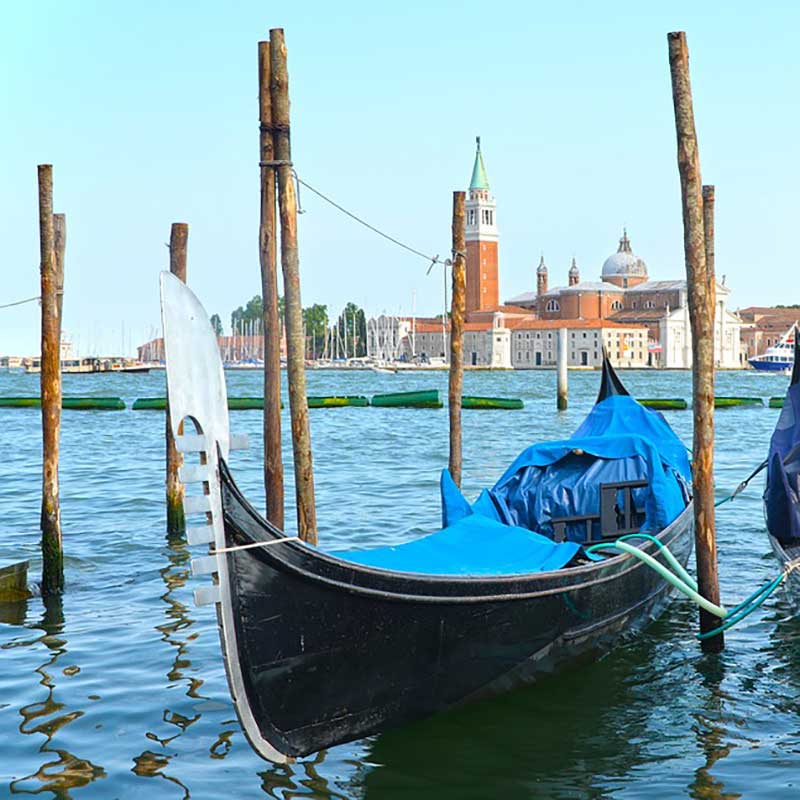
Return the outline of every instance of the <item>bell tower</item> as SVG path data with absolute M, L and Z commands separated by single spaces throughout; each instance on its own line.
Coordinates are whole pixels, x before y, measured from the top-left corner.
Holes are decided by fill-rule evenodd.
M 498 268 L 498 232 L 496 222 L 496 203 L 490 193 L 488 180 L 480 145 L 480 137 L 476 137 L 476 152 L 466 209 L 466 312 L 492 310 L 499 306 Z

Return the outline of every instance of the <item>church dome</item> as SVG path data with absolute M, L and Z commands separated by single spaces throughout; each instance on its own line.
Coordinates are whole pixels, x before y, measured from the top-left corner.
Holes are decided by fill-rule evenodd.
M 602 269 L 602 278 L 605 279 L 617 277 L 626 278 L 630 277 L 647 279 L 648 275 L 646 263 L 632 252 L 631 246 L 626 231 L 624 231 L 619 243 L 618 251 L 605 260 Z

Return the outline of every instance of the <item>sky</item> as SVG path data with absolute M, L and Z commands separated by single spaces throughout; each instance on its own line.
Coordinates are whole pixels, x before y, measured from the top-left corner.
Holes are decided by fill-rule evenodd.
M 800 64 L 796 44 L 800 5 L 774 2 L 457 2 L 268 2 L 140 1 L 131 3 L 1 0 L 4 21 L 0 34 L 0 305 L 39 294 L 37 163 L 53 163 L 55 210 L 67 214 L 64 330 L 82 354 L 130 352 L 160 329 L 157 272 L 168 267 L 169 226 L 176 220 L 189 223 L 188 280 L 210 313 L 219 313 L 228 331 L 231 311 L 259 292 L 257 44 L 275 26 L 286 31 L 292 112 L 293 162 L 301 178 L 385 232 L 430 255 L 449 253 L 452 190 L 467 188 L 479 134 L 500 226 L 500 300 L 535 288 L 535 268 L 542 253 L 550 269 L 550 286 L 563 284 L 573 255 L 584 279 L 598 279 L 604 259 L 616 249 L 623 225 L 654 280 L 684 275 L 680 192 L 666 40 L 667 31 L 686 30 L 703 180 L 716 186 L 716 267 L 732 290 L 731 307 L 800 302 L 796 255 Z M 410 313 L 414 293 L 417 314 L 438 314 L 444 301 L 441 267 L 427 275 L 428 263 L 364 229 L 301 187 L 299 233 L 302 304 L 326 303 L 332 317 L 350 299 L 373 313 Z M 38 305 L 0 309 L 0 354 L 38 354 Z

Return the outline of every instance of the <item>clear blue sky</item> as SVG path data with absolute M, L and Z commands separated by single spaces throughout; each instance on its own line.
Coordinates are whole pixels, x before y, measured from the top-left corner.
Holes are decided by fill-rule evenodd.
M 259 291 L 258 218 L 257 41 L 278 25 L 286 28 L 291 86 L 294 161 L 300 175 L 373 223 L 425 252 L 445 254 L 449 249 L 451 192 L 468 184 L 476 135 L 480 133 L 501 229 L 500 278 L 502 299 L 533 288 L 536 262 L 543 251 L 554 283 L 563 283 L 573 254 L 585 278 L 596 278 L 624 225 L 654 279 L 683 275 L 682 230 L 666 40 L 668 30 L 687 30 L 704 182 L 717 186 L 717 268 L 733 289 L 733 306 L 798 302 L 796 238 L 800 181 L 797 34 L 800 10 L 791 3 L 597 3 L 462 2 L 453 4 L 345 2 L 154 2 L 49 2 L 5 3 L 0 46 L 2 122 L 0 126 L 0 304 L 38 293 L 37 163 L 54 163 L 56 210 L 68 214 L 65 327 L 82 350 L 120 351 L 123 324 L 134 346 L 159 324 L 157 273 L 166 266 L 170 222 L 190 223 L 188 278 L 210 312 L 219 312 L 228 328 L 230 311 Z M 426 263 L 384 242 L 304 191 L 300 233 L 303 302 L 325 302 L 333 312 L 351 298 L 372 312 L 408 310 L 416 288 L 418 313 L 436 313 L 442 306 L 441 272 L 425 277 Z M 37 353 L 38 308 L 31 305 L 0 312 L 0 353 Z

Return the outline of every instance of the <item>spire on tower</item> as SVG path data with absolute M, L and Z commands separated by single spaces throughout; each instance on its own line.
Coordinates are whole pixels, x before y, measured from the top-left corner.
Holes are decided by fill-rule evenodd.
M 476 136 L 476 152 L 472 176 L 469 188 L 471 190 L 489 190 L 489 184 L 480 146 L 480 136 Z
M 569 286 L 577 285 L 580 281 L 580 276 L 579 269 L 577 265 L 575 257 L 573 256 L 568 276 L 568 282 Z
M 542 254 L 540 258 L 540 261 L 536 271 L 537 283 L 537 294 L 540 296 L 548 291 L 548 269 L 546 265 Z

